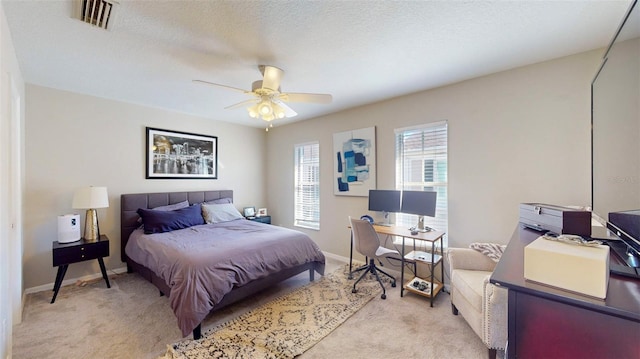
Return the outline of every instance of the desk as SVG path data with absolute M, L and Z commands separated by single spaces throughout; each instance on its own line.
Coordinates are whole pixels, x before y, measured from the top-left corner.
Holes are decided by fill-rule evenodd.
M 440 241 L 440 253 L 443 254 L 443 244 L 442 237 L 446 233 L 434 230 L 427 232 L 422 232 L 412 235 L 408 228 L 399 226 L 382 226 L 373 224 L 373 228 L 379 234 L 402 237 L 401 262 L 401 286 L 400 294 L 402 298 L 405 288 L 413 292 L 430 298 L 430 306 L 433 307 L 433 299 L 443 287 L 442 283 L 434 288 L 434 282 L 438 283 L 435 279 L 435 268 L 440 263 L 443 274 L 443 256 L 435 254 L 436 248 L 436 243 Z M 417 291 L 407 287 L 407 283 L 404 282 L 404 268 L 407 261 L 414 264 L 414 274 L 415 270 L 416 262 L 422 262 L 431 265 L 430 283 L 433 290 L 431 294 Z M 416 253 L 415 240 L 420 240 L 431 243 L 431 259 L 418 259 Z M 413 239 L 413 251 L 408 254 L 405 254 L 405 238 Z M 353 235 L 351 235 L 351 242 L 350 263 L 349 270 L 351 275 L 352 268 L 353 246 Z M 444 277 L 439 279 L 443 281 Z
M 540 233 L 518 226 L 492 275 L 490 282 L 508 289 L 508 344 L 506 357 L 513 358 L 640 358 L 640 345 L 638 341 L 640 334 L 640 280 L 614 275 L 610 276 L 606 300 L 601 300 L 524 280 L 524 247 L 539 237 Z M 619 261 L 612 252 L 609 257 L 612 264 Z

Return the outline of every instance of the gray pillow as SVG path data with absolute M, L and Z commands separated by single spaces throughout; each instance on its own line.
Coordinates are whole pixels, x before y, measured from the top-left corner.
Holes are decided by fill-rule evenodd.
M 202 204 L 222 204 L 233 203 L 232 199 L 227 197 L 223 198 L 221 198 L 210 201 L 207 201 Z
M 185 201 L 163 206 L 152 208 L 152 210 L 163 211 L 173 211 L 175 210 L 184 208 L 189 207 L 189 203 L 187 199 Z
M 206 223 L 210 224 L 226 222 L 244 218 L 236 208 L 230 203 L 223 204 L 202 204 L 202 215 Z

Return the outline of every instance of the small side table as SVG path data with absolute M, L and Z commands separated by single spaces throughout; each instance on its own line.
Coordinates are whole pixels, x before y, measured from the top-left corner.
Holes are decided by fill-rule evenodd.
M 50 304 L 54 303 L 69 265 L 70 264 L 94 259 L 98 260 L 102 274 L 108 289 L 110 286 L 104 263 L 103 258 L 109 256 L 109 238 L 105 235 L 100 235 L 100 238 L 96 241 L 91 242 L 84 239 L 69 243 L 60 243 L 57 241 L 53 241 L 53 266 L 58 268 L 55 282 L 53 290 L 54 294 Z
M 271 224 L 271 216 L 267 215 L 268 216 L 262 216 L 258 217 L 248 218 L 247 219 L 258 222 L 269 224 Z

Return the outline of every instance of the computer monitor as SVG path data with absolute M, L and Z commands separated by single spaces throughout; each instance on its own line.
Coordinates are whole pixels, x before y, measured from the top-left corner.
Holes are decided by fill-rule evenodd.
M 369 190 L 369 200 L 368 209 L 371 211 L 378 211 L 384 213 L 385 220 L 385 224 L 389 225 L 389 218 L 388 214 L 391 212 L 399 212 L 401 207 L 401 192 L 396 190 Z
M 425 231 L 423 216 L 435 217 L 436 213 L 436 206 L 437 192 L 431 191 L 402 191 L 402 200 L 400 212 L 408 214 L 414 214 L 419 216 L 418 225 L 418 230 Z

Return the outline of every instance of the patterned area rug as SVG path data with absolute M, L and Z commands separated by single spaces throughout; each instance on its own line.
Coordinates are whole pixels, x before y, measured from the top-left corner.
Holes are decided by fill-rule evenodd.
M 374 276 L 369 274 L 358 284 L 357 293 L 351 293 L 354 280 L 347 280 L 348 265 L 309 284 L 242 315 L 231 321 L 209 330 L 198 340 L 184 340 L 169 346 L 164 358 L 286 358 L 294 358 L 310 348 L 336 328 L 382 291 Z

